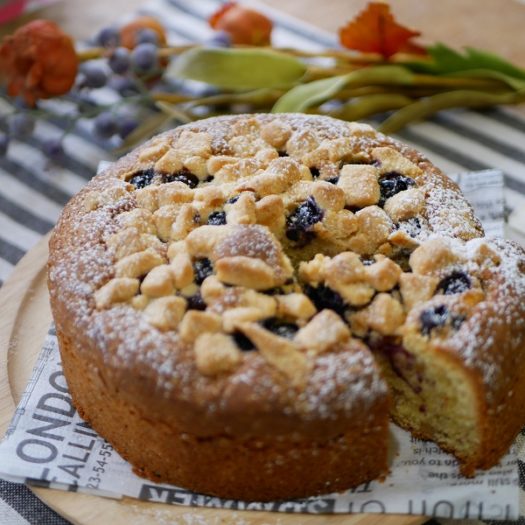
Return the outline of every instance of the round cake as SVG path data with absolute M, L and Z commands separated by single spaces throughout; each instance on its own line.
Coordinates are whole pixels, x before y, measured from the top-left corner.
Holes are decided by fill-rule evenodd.
M 432 440 L 457 457 L 464 476 L 499 462 L 525 421 L 525 253 L 512 242 L 484 238 L 482 228 L 456 185 L 419 153 L 365 125 L 316 116 L 281 114 L 220 117 L 189 124 L 159 135 L 115 163 L 96 177 L 67 205 L 51 237 L 48 270 L 50 297 L 65 375 L 77 411 L 132 464 L 138 475 L 220 497 L 260 501 L 303 497 L 344 490 L 388 473 L 389 417 L 418 437 Z

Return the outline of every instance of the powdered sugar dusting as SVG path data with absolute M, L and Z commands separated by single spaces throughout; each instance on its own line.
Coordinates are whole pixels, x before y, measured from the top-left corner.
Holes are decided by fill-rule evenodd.
M 469 271 L 475 274 L 481 271 L 475 259 L 482 245 L 490 246 L 501 259 L 500 263 L 485 270 L 490 276 L 485 289 L 487 296 L 486 300 L 477 305 L 467 331 L 460 331 L 452 341 L 453 348 L 462 356 L 468 366 L 480 370 L 487 385 L 500 381 L 505 381 L 503 364 L 502 360 L 514 356 L 519 363 L 525 350 L 525 256 L 523 249 L 511 242 L 495 239 L 474 239 L 461 246 L 457 247 L 466 258 Z M 495 348 L 496 344 L 502 346 Z

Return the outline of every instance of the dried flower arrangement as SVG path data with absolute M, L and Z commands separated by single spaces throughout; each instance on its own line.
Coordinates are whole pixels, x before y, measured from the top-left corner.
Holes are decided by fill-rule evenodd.
M 304 112 L 325 114 L 348 120 L 358 120 L 377 115 L 383 116 L 380 130 L 391 133 L 414 121 L 426 118 L 440 110 L 456 107 L 481 107 L 502 104 L 517 104 L 525 101 L 525 70 L 493 54 L 470 48 L 459 53 L 442 43 L 424 47 L 413 41 L 420 33 L 400 25 L 394 18 L 387 3 L 371 2 L 363 12 L 339 30 L 340 48 L 315 53 L 271 46 L 272 21 L 264 15 L 236 3 L 226 4 L 209 18 L 209 24 L 217 32 L 206 42 L 174 47 L 167 44 L 165 29 L 158 21 L 149 17 L 141 17 L 121 27 L 107 27 L 99 33 L 91 46 L 76 50 L 74 41 L 54 23 L 46 20 L 33 20 L 5 38 L 0 47 L 0 74 L 6 86 L 5 97 L 10 109 L 2 118 L 7 119 L 9 133 L 0 135 L 0 152 L 6 153 L 10 137 L 24 137 L 32 133 L 36 119 L 67 119 L 64 135 L 82 119 L 92 119 L 94 134 L 103 139 L 120 137 L 120 149 L 127 149 L 156 132 L 170 121 L 185 122 L 222 113 L 251 112 Z M 100 88 L 112 89 L 120 99 L 111 105 L 99 104 L 93 94 Z M 43 151 L 52 158 L 63 155 L 62 137 L 45 142 Z M 68 112 L 59 114 L 46 99 L 58 99 L 74 103 Z M 140 117 L 138 110 L 148 109 L 147 118 Z

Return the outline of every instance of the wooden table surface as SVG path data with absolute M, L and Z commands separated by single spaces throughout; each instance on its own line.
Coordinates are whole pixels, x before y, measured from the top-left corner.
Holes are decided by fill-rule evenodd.
M 454 46 L 472 46 L 490 50 L 500 54 L 520 64 L 525 68 L 525 48 L 523 34 L 525 23 L 525 3 L 515 0 L 391 0 L 393 11 L 401 22 L 421 31 L 421 41 L 427 43 L 442 41 Z M 57 4 L 43 9 L 31 17 L 42 16 L 54 20 L 76 38 L 87 38 L 125 13 L 131 13 L 148 0 L 63 0 Z M 351 19 L 369 0 L 263 0 L 266 4 L 280 9 L 329 31 L 336 31 L 343 21 Z M 0 33 L 10 32 L 20 21 L 2 27 Z M 196 3 L 200 0 L 188 0 Z

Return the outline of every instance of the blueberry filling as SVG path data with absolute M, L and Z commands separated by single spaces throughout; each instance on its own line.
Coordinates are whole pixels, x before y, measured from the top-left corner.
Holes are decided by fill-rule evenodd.
M 432 308 L 424 310 L 420 315 L 421 329 L 423 335 L 429 335 L 433 329 L 441 327 L 445 325 L 449 317 L 449 312 L 448 308 L 444 305 L 439 305 Z
M 313 239 L 314 235 L 313 232 L 309 231 L 314 224 L 322 220 L 323 216 L 323 211 L 318 205 L 314 198 L 311 195 L 307 200 L 302 203 L 287 219 L 286 236 L 291 240 L 303 246 Z
M 268 330 L 277 335 L 285 338 L 292 339 L 298 330 L 298 326 L 293 323 L 288 323 L 277 318 L 273 317 L 274 318 L 269 318 L 263 321 L 262 325 Z
M 323 284 L 319 284 L 316 288 L 309 285 L 304 286 L 304 292 L 312 301 L 318 310 L 326 309 L 330 309 L 334 311 L 344 318 L 344 314 L 347 308 L 347 306 L 340 295 L 336 292 Z
M 214 176 L 210 175 L 208 175 L 205 180 L 205 182 L 210 182 L 214 180 Z
M 242 351 L 250 351 L 255 350 L 255 347 L 250 339 L 248 338 L 241 332 L 235 331 L 232 335 L 237 345 L 240 349 Z
M 313 178 L 318 178 L 320 174 L 320 172 L 319 168 L 315 167 L 310 167 L 310 171 Z
M 362 256 L 360 258 L 363 265 L 366 266 L 370 266 L 376 262 L 372 257 L 368 257 Z
M 415 185 L 415 181 L 411 178 L 396 172 L 389 172 L 382 176 L 379 181 L 380 189 L 380 205 L 383 205 L 387 199 L 402 191 L 404 191 Z
M 213 273 L 213 266 L 210 260 L 206 258 L 202 258 L 200 259 L 196 259 L 193 265 L 195 280 L 196 284 L 200 285 L 205 279 Z
M 195 188 L 198 185 L 199 181 L 198 177 L 185 168 L 171 174 L 167 174 L 163 175 L 163 183 L 176 182 L 181 182 L 187 185 L 191 188 Z
M 278 151 L 279 158 L 280 157 L 288 157 L 288 155 L 286 151 Z
M 208 217 L 208 225 L 222 225 L 226 224 L 226 213 L 223 211 L 216 211 L 211 213 Z
M 233 204 L 238 201 L 239 197 L 240 199 L 240 194 L 239 194 L 230 198 L 225 202 L 228 204 Z
M 143 170 L 138 172 L 127 181 L 134 185 L 137 189 L 141 189 L 151 184 L 155 173 L 151 167 L 150 169 Z
M 454 330 L 458 330 L 466 319 L 466 316 L 461 314 L 455 314 L 451 316 L 451 326 L 452 326 Z
M 276 295 L 280 295 L 285 293 L 284 289 L 281 287 L 276 287 L 268 289 L 267 289 L 262 292 L 263 293 L 266 295 L 270 295 L 271 296 Z
M 206 304 L 203 299 L 199 291 L 193 295 L 189 297 L 186 298 L 187 302 L 187 308 L 190 310 L 205 310 L 207 305 Z
M 337 184 L 338 180 L 339 180 L 339 176 L 335 176 L 325 179 L 326 181 L 332 184 Z
M 467 290 L 471 287 L 471 280 L 468 275 L 460 271 L 456 271 L 443 279 L 439 282 L 437 289 L 441 292 L 446 295 L 451 295 L 461 293 Z
M 423 378 L 422 374 L 416 370 L 415 356 L 409 352 L 401 345 L 396 344 L 385 339 L 378 343 L 376 349 L 385 354 L 391 364 L 392 370 L 408 384 L 415 393 L 420 393 L 422 389 L 421 385 Z

